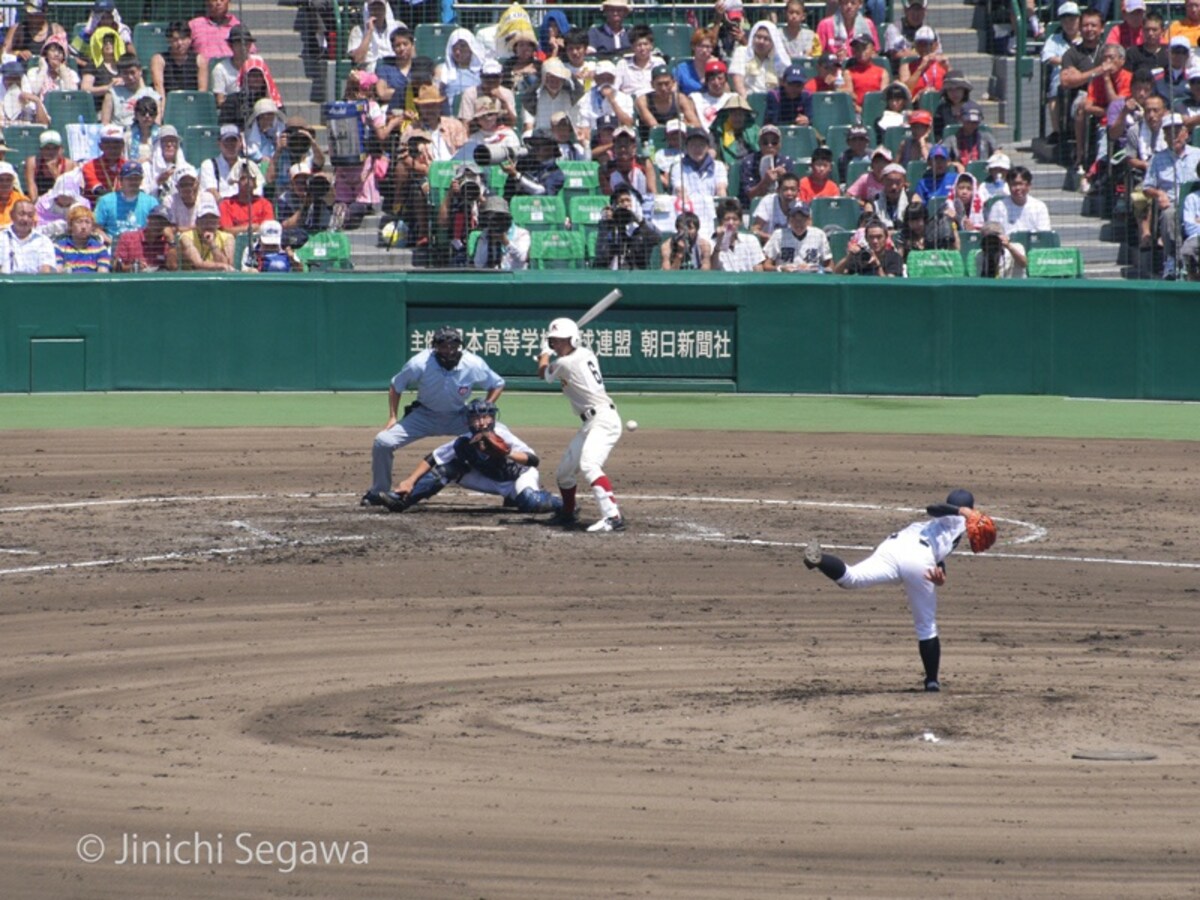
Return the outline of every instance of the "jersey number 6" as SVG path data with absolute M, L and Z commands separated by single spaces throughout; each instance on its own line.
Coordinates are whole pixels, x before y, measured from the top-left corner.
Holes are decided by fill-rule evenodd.
M 588 368 L 598 384 L 602 386 L 604 382 L 600 372 L 594 360 L 589 360 L 587 364 Z

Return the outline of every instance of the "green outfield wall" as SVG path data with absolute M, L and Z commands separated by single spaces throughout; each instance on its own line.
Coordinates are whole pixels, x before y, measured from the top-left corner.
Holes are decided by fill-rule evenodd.
M 762 274 L 555 272 L 513 273 L 230 276 L 152 275 L 114 277 L 52 276 L 0 279 L 0 392 L 155 390 L 378 390 L 437 325 L 449 322 L 465 329 L 469 342 L 517 387 L 530 385 L 531 356 L 550 317 L 580 314 L 615 284 L 624 298 L 588 330 L 609 381 L 618 389 L 934 395 L 1017 394 L 1200 400 L 1200 293 L 1190 284 L 1026 280 L 1005 282 L 889 280 Z

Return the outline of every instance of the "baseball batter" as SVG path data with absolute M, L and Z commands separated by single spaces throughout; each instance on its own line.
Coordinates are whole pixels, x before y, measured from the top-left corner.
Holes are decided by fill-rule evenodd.
M 926 692 L 939 692 L 940 644 L 936 620 L 937 602 L 936 588 L 946 581 L 945 561 L 966 532 L 973 552 L 982 553 L 995 543 L 996 531 L 993 519 L 974 508 L 974 497 L 970 491 L 958 488 L 948 495 L 946 502 L 927 506 L 927 513 L 933 520 L 915 522 L 885 539 L 868 558 L 849 567 L 840 558 L 823 552 L 819 543 L 811 541 L 805 550 L 804 563 L 808 569 L 818 569 L 842 588 L 853 589 L 900 582 L 906 591 L 918 642 L 918 649 L 925 673 L 924 684 Z
M 612 485 L 602 467 L 621 436 L 622 424 L 614 404 L 607 393 L 596 356 L 581 344 L 579 328 L 573 320 L 559 317 L 551 322 L 538 361 L 538 376 L 550 383 L 559 382 L 573 410 L 582 420 L 582 426 L 569 444 L 556 471 L 557 484 L 562 496 L 562 508 L 549 523 L 571 529 L 579 527 L 576 503 L 577 473 L 581 472 L 590 485 L 601 512 L 601 519 L 587 528 L 588 532 L 611 532 L 625 530 L 625 522 L 616 503 Z M 557 358 L 551 363 L 552 352 Z
M 462 335 L 457 329 L 445 325 L 434 333 L 430 348 L 411 357 L 389 385 L 389 417 L 384 429 L 375 436 L 372 454 L 372 486 L 361 499 L 362 506 L 384 506 L 382 494 L 392 489 L 393 456 L 396 450 L 414 441 L 429 436 L 457 436 L 467 430 L 466 405 L 474 388 L 481 387 L 487 391 L 486 399 L 493 404 L 505 388 L 505 382 L 478 355 L 462 349 Z M 416 385 L 416 400 L 405 409 L 403 418 L 397 421 L 402 392 Z
M 503 497 L 506 503 L 525 513 L 557 512 L 562 506 L 560 499 L 540 488 L 538 467 L 539 458 L 533 449 L 497 420 L 499 411 L 495 404 L 483 399 L 475 399 L 467 406 L 466 413 L 469 431 L 431 451 L 396 488 L 381 495 L 384 504 L 391 512 L 400 512 L 440 492 L 447 484 L 455 482 L 470 490 Z

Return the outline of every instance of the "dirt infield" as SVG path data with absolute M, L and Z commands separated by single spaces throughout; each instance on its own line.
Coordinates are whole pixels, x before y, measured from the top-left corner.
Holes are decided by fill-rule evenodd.
M 646 428 L 623 439 L 609 466 L 631 526 L 625 534 L 556 533 L 488 499 L 447 491 L 421 510 L 394 516 L 355 505 L 367 481 L 370 433 L 340 429 L 1 433 L 5 469 L 0 478 L 0 775 L 3 779 L 1 894 L 4 898 L 323 897 L 435 898 L 1164 897 L 1200 897 L 1200 521 L 1200 444 L 659 432 Z M 1002 527 L 995 554 L 951 556 L 941 605 L 944 693 L 924 695 L 910 619 L 899 587 L 848 593 L 799 565 L 798 543 L 815 533 L 852 561 L 951 487 L 969 486 Z M 521 436 L 555 460 L 570 432 L 533 430 Z M 1077 759 L 1079 755 L 1152 755 L 1142 761 Z M 399 457 L 403 472 L 424 449 Z

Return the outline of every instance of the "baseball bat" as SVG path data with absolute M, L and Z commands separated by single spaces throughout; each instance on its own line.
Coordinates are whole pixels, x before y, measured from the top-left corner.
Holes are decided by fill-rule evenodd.
M 599 316 L 619 300 L 622 296 L 622 292 L 618 289 L 614 289 L 606 295 L 582 315 L 576 323 L 580 328 Z

